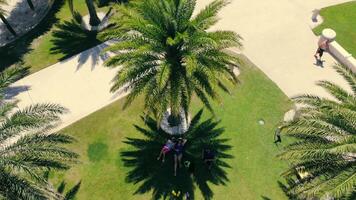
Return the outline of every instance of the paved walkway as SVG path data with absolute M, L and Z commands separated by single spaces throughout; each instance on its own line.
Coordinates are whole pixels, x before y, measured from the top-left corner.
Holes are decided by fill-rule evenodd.
M 313 56 L 316 50 L 318 38 L 313 34 L 309 26 L 311 19 L 312 10 L 334 4 L 348 2 L 345 0 L 232 0 L 231 3 L 220 12 L 220 22 L 212 29 L 221 29 L 232 30 L 240 34 L 244 39 L 243 43 L 244 45 L 243 53 L 266 74 L 290 97 L 300 94 L 307 93 L 322 95 L 328 95 L 314 83 L 322 79 L 332 80 L 345 86 L 345 83 L 336 73 L 331 67 L 335 61 L 332 57 L 326 54 L 324 58 L 324 69 L 315 65 L 315 60 Z M 198 0 L 198 10 L 213 0 Z
M 33 103 L 57 103 L 67 108 L 71 111 L 62 117 L 62 122 L 57 130 L 66 126 L 82 118 L 120 98 L 126 94 L 114 94 L 110 92 L 111 81 L 116 73 L 115 69 L 110 69 L 103 66 L 103 56 L 99 55 L 103 48 L 108 45 L 103 44 L 91 49 L 69 59 L 46 68 L 22 79 L 12 85 L 8 97 L 14 96 L 16 99 L 20 100 L 18 105 L 21 108 Z
M 325 95 L 324 91 L 314 85 L 317 80 L 326 79 L 345 84 L 330 67 L 335 61 L 330 56 L 325 55 L 325 68 L 315 66 L 313 55 L 316 48 L 317 37 L 313 35 L 308 25 L 310 14 L 313 9 L 336 3 L 344 2 L 344 0 L 232 0 L 231 4 L 222 10 L 221 15 L 222 19 L 215 28 L 232 30 L 244 36 L 244 53 L 259 67 L 290 97 L 302 93 L 310 93 Z M 68 60 L 56 64 L 29 76 L 13 84 L 12 95 L 20 100 L 19 107 L 39 102 L 47 102 L 58 103 L 68 108 L 71 112 L 63 117 L 62 128 L 109 104 L 124 95 L 114 95 L 109 91 L 111 79 L 116 75 L 114 71 L 103 67 L 98 53 L 103 46 L 100 46 L 82 53 Z M 207 4 L 211 0 L 198 0 L 198 9 Z

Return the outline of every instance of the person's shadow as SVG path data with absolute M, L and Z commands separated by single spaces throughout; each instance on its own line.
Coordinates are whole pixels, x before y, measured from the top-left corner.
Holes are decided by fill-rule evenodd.
M 135 125 L 136 129 L 146 137 L 142 138 L 128 138 L 125 142 L 135 149 L 121 152 L 121 157 L 125 166 L 131 168 L 127 175 L 126 180 L 129 183 L 140 184 L 134 194 L 141 194 L 151 192 L 153 199 L 173 199 L 182 199 L 187 192 L 192 200 L 194 197 L 195 185 L 197 185 L 205 199 L 212 199 L 213 195 L 213 191 L 209 187 L 208 182 L 217 185 L 223 185 L 229 181 L 227 174 L 223 168 L 231 168 L 224 160 L 233 157 L 225 152 L 232 148 L 228 144 L 224 144 L 229 140 L 220 137 L 224 130 L 223 128 L 217 128 L 219 122 L 210 119 L 200 122 L 202 110 L 194 116 L 191 122 L 189 130 L 182 137 L 188 140 L 185 146 L 185 151 L 182 162 L 189 161 L 195 165 L 192 175 L 184 165 L 178 169 L 176 178 L 174 175 L 174 162 L 172 152 L 168 153 L 164 162 L 156 160 L 162 147 L 171 136 L 157 126 L 157 121 L 150 117 L 142 118 L 148 128 L 143 128 L 139 126 Z M 208 168 L 202 160 L 202 149 L 207 146 L 216 152 L 216 159 L 210 170 Z
M 324 64 L 325 60 L 315 58 L 315 61 L 314 65 L 319 67 L 324 68 Z

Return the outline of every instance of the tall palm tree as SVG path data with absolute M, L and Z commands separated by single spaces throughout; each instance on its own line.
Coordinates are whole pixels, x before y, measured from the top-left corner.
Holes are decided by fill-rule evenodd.
M 98 26 L 101 22 L 97 14 L 95 6 L 93 0 L 84 0 L 86 1 L 86 5 L 87 5 L 90 17 L 89 22 L 90 25 L 93 26 Z
M 173 116 L 178 116 L 182 108 L 187 114 L 192 95 L 195 94 L 211 112 L 210 98 L 218 101 L 219 95 L 216 90 L 218 87 L 228 92 L 226 82 L 238 83 L 232 67 L 237 67 L 238 59 L 223 50 L 232 47 L 241 47 L 240 36 L 233 32 L 227 31 L 208 31 L 218 20 L 217 15 L 219 10 L 228 3 L 224 0 L 215 0 L 206 7 L 195 16 L 192 15 L 196 4 L 195 0 L 148 0 L 144 1 L 132 0 L 127 7 L 120 4 L 117 8 L 120 16 L 113 20 L 116 26 L 102 35 L 108 39 L 116 39 L 120 41 L 106 50 L 118 53 L 106 62 L 107 67 L 121 67 L 114 81 L 112 91 L 116 91 L 122 88 L 126 91 L 130 90 L 125 106 L 126 108 L 140 93 L 145 95 L 145 107 L 159 115 L 170 107 Z
M 356 187 L 356 95 L 356 74 L 349 69 L 340 65 L 336 65 L 335 68 L 340 75 L 343 76 L 350 86 L 351 90 L 347 90 L 329 81 L 321 81 L 317 84 L 328 91 L 334 98 L 333 100 L 310 95 L 305 95 L 294 98 L 295 102 L 306 105 L 300 111 L 300 116 L 295 120 L 286 124 L 282 131 L 289 136 L 297 138 L 295 142 L 287 146 L 279 156 L 281 159 L 288 160 L 291 164 L 289 169 L 285 174 L 289 177 L 296 173 L 296 169 L 305 168 L 305 171 L 311 175 L 311 180 L 307 182 L 303 182 L 291 187 L 289 194 L 303 198 L 331 196 L 338 199 L 352 195 Z
M 6 11 L 1 8 L 1 5 L 5 5 L 7 4 L 6 0 L 0 0 L 0 18 L 6 26 L 9 31 L 15 36 L 17 36 L 16 32 L 14 30 L 7 20 L 4 15 L 6 14 Z
M 52 129 L 59 120 L 59 115 L 67 111 L 63 107 L 53 104 L 37 104 L 21 109 L 13 110 L 16 106 L 16 102 L 5 101 L 1 98 L 0 103 L 0 199 L 46 199 L 59 197 L 57 193 L 51 190 L 47 187 L 48 183 L 42 174 L 49 169 L 67 169 L 71 163 L 73 163 L 78 156 L 74 153 L 63 147 L 62 144 L 70 143 L 74 141 L 72 137 L 58 133 L 48 134 L 48 131 Z M 0 89 L 6 87 L 11 81 L 15 81 L 22 73 L 17 69 L 18 73 L 10 72 L 6 74 L 1 73 L 0 80 Z

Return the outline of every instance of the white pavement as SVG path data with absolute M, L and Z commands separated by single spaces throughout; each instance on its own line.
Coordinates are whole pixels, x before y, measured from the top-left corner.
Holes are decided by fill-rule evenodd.
M 117 71 L 103 66 L 103 60 L 105 56 L 100 55 L 103 48 L 107 46 L 105 43 L 88 50 L 65 61 L 57 63 L 38 72 L 24 78 L 11 85 L 8 97 L 15 96 L 19 101 L 18 107 L 22 108 L 33 103 L 57 103 L 69 109 L 70 112 L 62 117 L 62 122 L 56 131 L 78 120 L 107 105 L 126 94 L 114 94 L 110 92 L 111 82 Z
M 323 57 L 324 63 L 324 69 L 315 65 L 315 60 L 313 56 L 316 50 L 318 38 L 314 35 L 309 26 L 311 19 L 312 11 L 316 8 L 320 8 L 348 1 L 344 0 L 231 0 L 231 3 L 222 10 L 219 15 L 221 19 L 213 29 L 231 30 L 240 34 L 244 39 L 244 48 L 242 52 L 282 89 L 285 94 L 290 97 L 300 94 L 308 93 L 326 96 L 326 92 L 315 85 L 316 81 L 325 79 L 333 81 L 342 85 L 347 84 L 336 73 L 331 67 L 336 61 L 332 57 L 327 54 Z M 202 8 L 213 0 L 198 0 L 198 10 Z
M 290 97 L 303 93 L 309 93 L 325 95 L 325 92 L 315 85 L 316 80 L 327 79 L 345 85 L 344 81 L 329 67 L 335 62 L 329 55 L 325 56 L 326 63 L 324 68 L 315 66 L 313 55 L 316 49 L 317 37 L 313 35 L 308 25 L 313 8 L 318 8 L 337 3 L 346 2 L 343 0 L 232 0 L 232 3 L 222 10 L 220 14 L 222 19 L 215 28 L 231 30 L 235 31 L 244 37 L 244 53 Z M 68 60 L 59 63 L 26 77 L 12 85 L 13 96 L 20 101 L 19 108 L 32 103 L 45 102 L 58 103 L 69 109 L 70 113 L 63 117 L 63 122 L 59 128 L 64 127 L 84 117 L 123 96 L 110 93 L 110 83 L 116 72 L 102 66 L 102 60 L 93 63 L 93 58 L 98 59 L 98 53 L 103 46 L 100 46 L 82 53 Z M 212 0 L 198 0 L 198 10 Z M 28 91 L 19 92 L 28 86 Z M 77 69 L 80 62 L 82 67 Z

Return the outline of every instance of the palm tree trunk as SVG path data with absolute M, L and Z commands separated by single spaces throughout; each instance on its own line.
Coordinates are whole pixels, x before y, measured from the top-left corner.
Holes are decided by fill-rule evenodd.
M 9 31 L 16 37 L 17 35 L 15 31 L 6 19 L 2 14 L 0 14 L 0 18 L 6 26 Z
M 33 4 L 32 1 L 33 0 L 27 0 L 27 2 L 31 10 L 34 10 L 35 9 Z
M 93 0 L 86 0 L 86 5 L 87 5 L 90 17 L 89 25 L 90 24 L 92 26 L 98 26 L 100 23 L 101 22 L 98 16 L 97 15 L 96 10 L 94 5 Z

